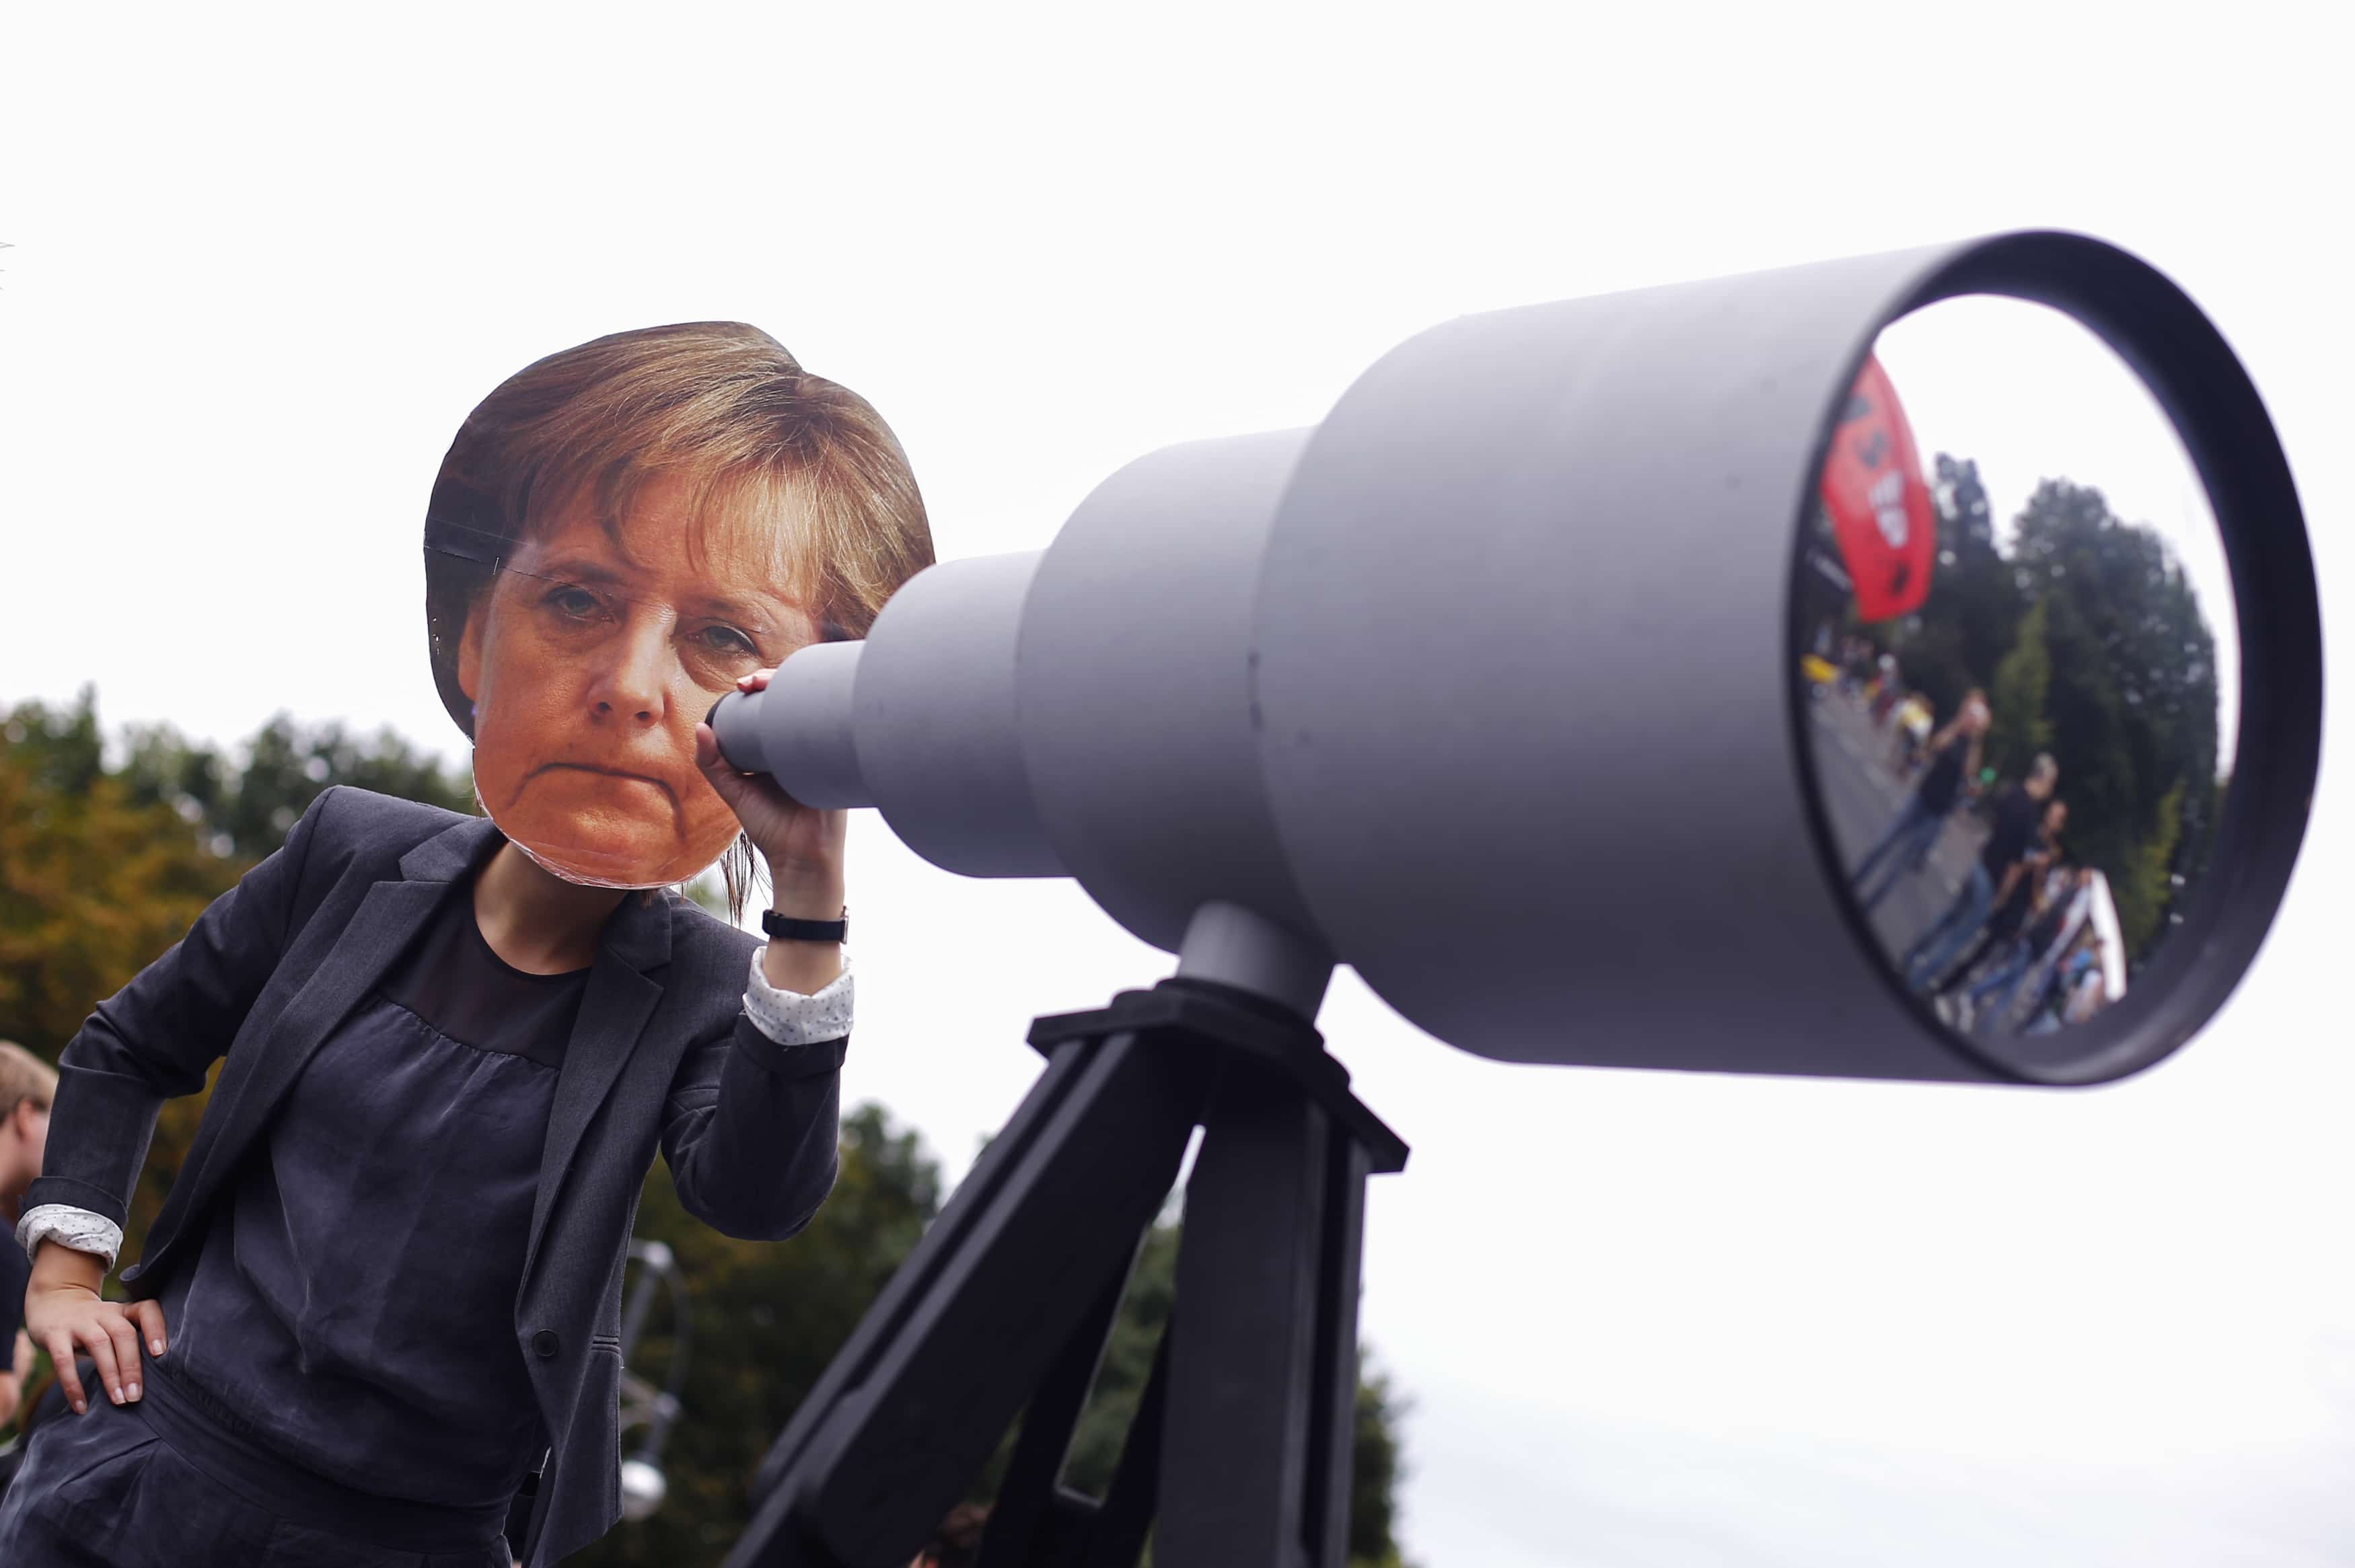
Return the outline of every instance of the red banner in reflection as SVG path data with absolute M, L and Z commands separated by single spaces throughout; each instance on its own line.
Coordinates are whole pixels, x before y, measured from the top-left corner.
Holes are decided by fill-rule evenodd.
M 1936 550 L 1933 507 L 1910 428 L 1893 388 L 1877 358 L 1868 357 L 1841 413 L 1823 471 L 1820 489 L 1845 565 L 1852 579 L 1859 618 L 1871 623 L 1908 613 L 1922 605 L 1930 588 Z

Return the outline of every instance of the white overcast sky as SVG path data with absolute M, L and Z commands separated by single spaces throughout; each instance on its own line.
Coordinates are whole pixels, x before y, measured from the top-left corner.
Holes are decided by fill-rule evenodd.
M 2269 400 L 2301 482 L 2328 607 L 2350 593 L 2345 88 L 2325 5 L 2121 11 L 2111 5 L 1228 5 L 1156 6 L 363 7 L 253 11 L 16 8 L 0 42 L 0 701 L 98 686 L 105 715 L 233 739 L 282 708 L 456 743 L 427 676 L 418 547 L 426 488 L 459 418 L 501 376 L 553 349 L 623 326 L 717 316 L 751 320 L 879 406 L 911 453 L 944 556 L 1041 547 L 1085 490 L 1128 459 L 1171 441 L 1314 421 L 1361 366 L 1408 332 L 1461 313 L 2037 225 L 2097 232 L 2154 259 L 2215 314 Z M 1410 1396 L 1405 1541 L 1427 1568 L 2317 1566 L 2355 1560 L 2355 1138 L 2342 948 L 2355 798 L 2327 759 L 2315 830 L 2273 938 L 2206 1037 L 2137 1081 L 2081 1095 L 1505 1067 L 1423 1038 L 1344 974 L 1322 1021 L 1363 1091 L 1416 1148 L 1371 1199 L 1364 1333 Z M 967 884 L 925 868 L 868 820 L 854 836 L 862 1015 L 847 1090 L 888 1100 L 960 1169 L 1035 1074 L 1020 1033 L 1032 1012 L 1092 1005 L 1167 968 L 1063 885 Z

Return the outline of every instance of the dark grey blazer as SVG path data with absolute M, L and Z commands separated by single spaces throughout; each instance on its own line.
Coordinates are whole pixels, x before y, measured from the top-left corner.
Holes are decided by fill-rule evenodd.
M 741 1011 L 754 939 L 666 892 L 648 900 L 629 895 L 606 927 L 558 1080 L 513 1327 L 553 1444 L 532 1512 L 527 1564 L 542 1568 L 600 1537 L 619 1517 L 618 1389 L 623 1267 L 640 1190 L 659 1147 L 687 1210 L 731 1236 L 782 1240 L 807 1224 L 835 1180 L 841 1041 L 784 1048 L 760 1033 Z M 151 1297 L 199 1245 L 206 1217 L 314 1051 L 369 991 L 436 909 L 503 841 L 491 822 L 347 788 L 328 789 L 295 825 L 285 844 L 206 910 L 185 938 L 97 1009 L 61 1055 L 45 1169 L 23 1202 L 71 1204 L 122 1222 L 164 1100 L 199 1090 L 213 1062 L 227 1056 L 193 1145 L 136 1263 L 120 1277 L 133 1297 Z

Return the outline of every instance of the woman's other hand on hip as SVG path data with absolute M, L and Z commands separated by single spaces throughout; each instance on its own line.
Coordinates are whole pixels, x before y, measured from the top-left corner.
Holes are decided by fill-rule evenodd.
M 164 1313 L 155 1301 L 109 1302 L 100 1297 L 106 1267 L 102 1258 L 49 1241 L 41 1244 L 25 1303 L 25 1330 L 33 1341 L 48 1351 L 69 1404 L 77 1414 L 86 1413 L 89 1400 L 75 1366 L 77 1353 L 88 1353 L 110 1398 L 119 1405 L 141 1398 L 140 1376 L 142 1340 L 149 1356 L 162 1355 L 167 1343 Z

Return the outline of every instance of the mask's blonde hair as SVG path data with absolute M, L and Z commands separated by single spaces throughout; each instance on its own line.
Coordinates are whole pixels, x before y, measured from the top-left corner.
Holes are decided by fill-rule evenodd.
M 472 739 L 474 706 L 457 680 L 458 651 L 469 618 L 509 555 L 557 514 L 585 497 L 599 523 L 615 535 L 641 486 L 660 480 L 684 483 L 691 556 L 713 517 L 773 519 L 779 567 L 830 641 L 862 638 L 891 591 L 935 558 L 921 494 L 899 442 L 874 408 L 850 390 L 806 372 L 774 338 L 742 323 L 712 322 L 645 328 L 599 338 L 538 361 L 500 384 L 464 420 L 432 486 L 424 531 L 429 644 L 436 686 L 448 712 Z M 732 903 L 740 910 L 753 863 L 741 838 L 722 860 Z

